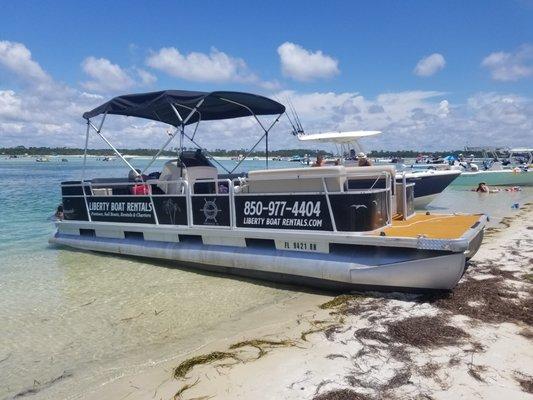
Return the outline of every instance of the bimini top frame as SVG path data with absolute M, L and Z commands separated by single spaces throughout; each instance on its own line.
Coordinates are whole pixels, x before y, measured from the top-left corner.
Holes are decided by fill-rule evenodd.
M 250 150 L 244 159 L 254 150 L 261 141 L 265 138 L 266 156 L 266 163 L 268 168 L 268 133 L 286 110 L 282 104 L 268 98 L 250 93 L 225 91 L 209 92 L 167 90 L 165 91 L 125 95 L 116 97 L 90 111 L 83 114 L 87 122 L 87 126 L 82 177 L 84 180 L 89 133 L 91 128 L 99 135 L 133 172 L 137 176 L 141 175 L 132 166 L 102 133 L 103 122 L 108 114 L 131 116 L 163 122 L 173 126 L 175 130 L 153 158 L 143 172 L 147 170 L 165 149 L 178 133 L 180 133 L 180 152 L 183 151 L 185 138 L 189 139 L 196 147 L 201 148 L 194 139 L 200 121 L 228 119 L 251 116 L 255 119 L 263 131 L 263 134 Z M 258 115 L 277 115 L 276 119 L 267 127 L 258 119 Z M 97 128 L 90 119 L 102 114 L 102 118 Z M 190 136 L 185 131 L 185 127 L 191 124 L 197 124 Z M 239 166 L 240 162 L 230 171 L 213 159 L 218 164 L 231 174 Z

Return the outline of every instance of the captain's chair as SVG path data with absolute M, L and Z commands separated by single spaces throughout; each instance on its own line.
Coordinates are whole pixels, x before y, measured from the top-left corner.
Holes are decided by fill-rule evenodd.
M 218 176 L 218 171 L 204 155 L 198 150 L 196 151 L 185 151 L 181 153 L 179 159 L 168 161 L 165 165 L 160 176 L 160 181 L 174 181 L 182 179 L 187 181 L 193 192 L 199 192 L 199 185 L 194 186 L 197 181 L 206 180 L 215 180 Z M 157 186 L 167 194 L 177 194 L 181 193 L 181 185 L 178 183 L 168 183 L 160 182 Z M 208 184 L 214 187 L 213 183 Z

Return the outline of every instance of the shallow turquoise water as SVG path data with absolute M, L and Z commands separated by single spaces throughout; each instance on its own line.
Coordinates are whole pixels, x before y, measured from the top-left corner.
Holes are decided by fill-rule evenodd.
M 294 296 L 296 292 L 288 289 L 220 276 L 177 269 L 174 264 L 60 249 L 48 245 L 48 238 L 54 231 L 52 216 L 60 200 L 60 181 L 79 180 L 81 176 L 82 158 L 71 158 L 64 164 L 57 158 L 47 163 L 38 163 L 32 158 L 11 160 L 0 159 L 0 203 L 2 208 L 0 226 L 0 361 L 0 398 L 9 397 L 34 386 L 34 381 L 47 382 L 66 372 L 73 374 L 76 388 L 84 387 L 83 379 L 91 380 L 87 385 L 107 379 L 133 363 L 142 361 L 151 357 L 172 354 L 168 347 L 178 343 L 177 350 L 203 344 L 218 325 L 250 310 Z M 127 175 L 128 171 L 120 161 L 104 162 L 91 159 L 88 163 L 87 177 L 118 177 Z M 61 398 L 65 393 L 55 387 L 39 392 L 36 397 Z M 247 167 L 262 167 L 263 162 L 250 161 Z M 143 159 L 134 164 L 142 168 L 149 160 Z M 226 161 L 232 167 L 236 162 Z
M 66 164 L 54 158 L 49 163 L 37 163 L 31 158 L 0 161 L 0 322 L 0 397 L 8 398 L 33 386 L 34 380 L 45 383 L 67 371 L 74 376 L 65 383 L 74 382 L 81 388 L 107 378 L 133 362 L 166 354 L 177 344 L 182 348 L 202 344 L 210 332 L 214 332 L 220 324 L 250 310 L 294 296 L 298 291 L 294 288 L 279 287 L 255 282 L 173 268 L 175 264 L 73 251 L 49 247 L 47 240 L 54 230 L 52 216 L 60 198 L 59 183 L 64 180 L 77 180 L 81 178 L 82 158 L 70 157 Z M 435 212 L 486 212 L 496 220 L 517 211 L 510 206 L 532 200 L 531 188 L 516 193 L 502 192 L 488 195 L 471 192 L 470 188 L 452 187 L 429 206 Z M 87 177 L 105 177 L 126 176 L 128 171 L 120 161 L 105 162 L 89 159 Z M 39 398 L 62 398 L 65 392 L 55 386 L 35 395 Z M 246 161 L 241 169 L 263 168 L 264 161 Z M 295 167 L 293 163 L 272 162 L 274 167 Z M 147 159 L 133 161 L 139 168 L 147 163 Z M 223 161 L 229 165 L 236 165 L 231 161 Z

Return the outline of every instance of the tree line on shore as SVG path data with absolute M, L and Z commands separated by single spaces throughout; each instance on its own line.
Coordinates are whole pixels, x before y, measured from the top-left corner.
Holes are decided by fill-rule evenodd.
M 5 155 L 25 155 L 32 156 L 55 155 L 79 155 L 83 154 L 84 150 L 80 148 L 60 147 L 33 147 L 17 146 L 15 147 L 0 147 L 0 154 Z M 376 158 L 398 157 L 405 158 L 414 158 L 421 154 L 431 155 L 441 157 L 449 155 L 456 155 L 466 151 L 462 150 L 432 151 L 410 150 L 373 150 L 368 153 L 371 157 Z M 279 149 L 269 151 L 269 157 L 290 157 L 298 155 L 302 156 L 306 154 L 310 156 L 315 156 L 321 154 L 332 157 L 333 153 L 318 149 Z M 244 155 L 248 152 L 246 149 L 235 149 L 231 150 L 221 149 L 208 150 L 211 155 L 221 157 L 235 157 L 241 154 Z M 139 156 L 152 156 L 158 151 L 154 149 L 140 148 L 138 149 L 117 149 L 123 154 Z M 112 149 L 88 149 L 87 154 L 93 156 L 111 156 L 115 154 Z M 265 157 L 266 154 L 264 150 L 259 150 L 251 153 L 250 157 Z M 162 152 L 163 156 L 171 156 L 176 155 L 176 149 Z M 477 157 L 482 156 L 481 152 L 468 152 Z

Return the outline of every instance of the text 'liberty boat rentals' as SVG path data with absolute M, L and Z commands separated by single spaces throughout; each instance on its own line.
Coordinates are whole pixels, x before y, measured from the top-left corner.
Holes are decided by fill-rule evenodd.
M 196 145 L 195 136 L 200 121 L 225 119 L 252 116 L 264 132 L 251 151 L 263 140 L 266 144 L 268 169 L 268 133 L 285 111 L 285 107 L 277 102 L 257 95 L 235 92 L 207 92 L 169 91 L 119 96 L 83 115 L 87 122 L 86 148 L 91 129 L 106 141 L 131 170 L 128 178 L 110 178 L 61 182 L 65 219 L 57 222 L 57 231 L 50 242 L 82 249 L 176 261 L 177 265 L 325 288 L 349 288 L 358 287 L 391 290 L 453 289 L 464 272 L 466 259 L 474 255 L 480 246 L 486 219 L 486 215 L 440 215 L 418 214 L 413 211 L 413 185 L 406 182 L 405 175 L 400 181 L 393 166 L 378 166 L 364 169 L 342 166 L 249 171 L 247 175 L 225 174 L 219 174 L 207 152 L 182 150 L 186 138 Z M 167 162 L 160 173 L 144 174 L 151 164 L 141 173 L 130 165 L 102 134 L 102 124 L 109 113 L 160 121 L 172 125 L 176 129 L 152 160 L 152 163 L 177 134 L 180 139 L 180 150 L 177 159 Z M 373 179 L 382 187 L 371 189 L 354 188 L 353 181 Z M 274 121 L 265 126 L 257 116 L 273 115 Z M 102 114 L 100 123 L 96 125 L 91 120 Z M 191 135 L 185 127 L 197 124 Z
M 449 170 L 426 170 L 422 171 L 411 171 L 404 173 L 408 183 L 415 183 L 414 194 L 414 203 L 416 208 L 424 208 L 432 201 L 461 174 L 461 171 Z M 368 137 L 380 134 L 380 131 L 358 131 L 336 132 L 329 132 L 309 134 L 304 134 L 302 129 L 296 136 L 302 142 L 315 141 L 325 143 L 333 143 L 337 148 L 337 153 L 340 154 L 342 163 L 347 166 L 357 164 L 356 154 L 364 151 L 362 146 L 359 142 L 360 138 Z M 369 183 L 374 183 L 371 181 L 366 183 L 362 180 L 357 183 L 357 188 L 362 188 Z M 403 179 L 403 175 L 396 178 L 398 182 Z

